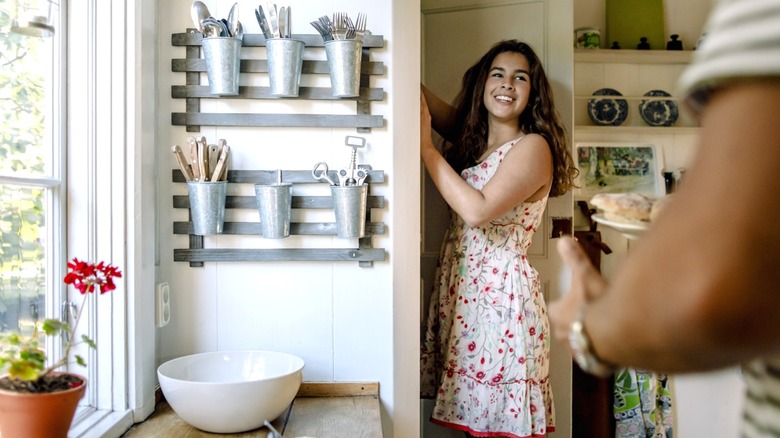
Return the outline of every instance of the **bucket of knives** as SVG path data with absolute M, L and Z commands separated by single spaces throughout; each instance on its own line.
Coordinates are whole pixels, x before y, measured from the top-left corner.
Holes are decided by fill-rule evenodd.
M 274 38 L 266 40 L 270 86 L 270 95 L 277 97 L 297 97 L 299 92 L 299 85 L 301 76 L 304 48 L 305 44 L 303 41 L 286 38 Z
M 227 187 L 227 181 L 187 181 L 189 197 L 191 218 L 193 225 L 193 234 L 205 236 L 210 235 L 221 234 L 223 230 L 224 222 Z
M 365 237 L 366 214 L 368 191 L 368 184 L 345 186 L 334 185 L 330 187 L 336 222 L 337 234 L 339 238 L 360 238 Z
M 210 94 L 220 96 L 239 95 L 239 87 L 240 56 L 242 44 L 242 39 L 234 37 L 210 37 L 202 39 L 202 44 L 203 52 L 206 65 Z

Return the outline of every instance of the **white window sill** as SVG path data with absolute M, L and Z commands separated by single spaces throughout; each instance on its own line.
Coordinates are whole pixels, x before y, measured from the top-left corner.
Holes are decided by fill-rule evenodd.
M 69 438 L 117 438 L 124 434 L 133 424 L 133 415 L 132 410 L 121 411 L 93 410 L 90 412 L 81 410 L 77 413 L 68 435 Z

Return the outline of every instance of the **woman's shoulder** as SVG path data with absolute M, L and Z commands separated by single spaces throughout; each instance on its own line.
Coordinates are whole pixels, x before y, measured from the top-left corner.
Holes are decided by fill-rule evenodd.
M 546 139 L 542 135 L 534 133 L 529 133 L 511 142 L 508 142 L 506 146 L 512 150 L 521 149 L 526 151 L 524 152 L 541 151 L 549 151 L 549 145 Z

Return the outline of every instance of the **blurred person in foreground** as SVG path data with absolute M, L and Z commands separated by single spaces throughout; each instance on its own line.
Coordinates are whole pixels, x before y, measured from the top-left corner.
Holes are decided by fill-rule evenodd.
M 702 371 L 742 364 L 747 391 L 744 405 L 742 433 L 745 437 L 780 436 L 780 225 L 780 71 L 780 0 L 735 0 L 718 2 L 708 23 L 706 39 L 696 52 L 693 63 L 683 75 L 679 84 L 701 125 L 698 152 L 682 186 L 650 229 L 635 245 L 614 278 L 608 282 L 599 275 L 572 238 L 562 239 L 557 247 L 573 274 L 571 291 L 549 306 L 549 315 L 555 339 L 569 345 L 576 361 L 588 372 L 605 376 L 615 367 L 632 367 L 671 373 Z

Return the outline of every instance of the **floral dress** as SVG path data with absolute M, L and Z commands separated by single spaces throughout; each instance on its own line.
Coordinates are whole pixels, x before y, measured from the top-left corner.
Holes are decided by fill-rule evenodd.
M 421 358 L 421 391 L 424 398 L 436 398 L 431 421 L 444 426 L 467 431 L 475 436 L 540 437 L 554 430 L 554 411 L 549 378 L 550 333 L 545 304 L 537 272 L 530 266 L 526 253 L 534 233 L 541 222 L 547 196 L 535 202 L 520 204 L 506 214 L 479 228 L 469 228 L 455 212 L 442 246 L 426 327 L 423 331 Z M 461 175 L 473 188 L 482 189 L 492 176 L 511 147 L 518 143 L 519 139 L 501 146 L 478 165 L 464 170 Z

